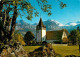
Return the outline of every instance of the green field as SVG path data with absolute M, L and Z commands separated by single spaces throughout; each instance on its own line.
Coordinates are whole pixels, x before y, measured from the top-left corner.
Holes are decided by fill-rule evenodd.
M 40 47 L 41 46 L 23 46 L 24 50 L 28 52 L 34 51 L 36 49 Z
M 53 46 L 54 49 L 56 53 L 57 53 L 63 56 L 63 57 L 67 55 L 74 55 L 79 56 L 80 55 L 79 52 L 79 47 L 77 46 Z
M 62 57 L 66 56 L 67 55 L 73 55 L 80 56 L 79 51 L 79 46 L 53 46 L 54 49 L 56 53 L 62 55 Z M 39 47 L 41 46 L 24 46 L 23 48 L 28 52 L 30 52 L 34 50 Z

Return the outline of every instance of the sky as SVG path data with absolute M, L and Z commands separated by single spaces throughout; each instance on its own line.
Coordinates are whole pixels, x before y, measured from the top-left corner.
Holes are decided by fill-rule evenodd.
M 65 24 L 71 22 L 73 22 L 80 21 L 80 0 L 59 0 L 61 1 L 66 4 L 67 4 L 67 7 L 66 7 L 62 9 L 61 9 L 59 4 L 61 4 L 56 0 L 48 0 L 49 4 L 51 4 L 52 8 L 51 10 L 52 14 L 53 15 L 49 16 L 44 12 L 42 11 L 38 5 L 39 4 L 35 1 L 37 0 L 29 0 L 31 4 L 35 7 L 40 14 L 39 13 L 39 17 L 35 17 L 34 15 L 31 21 L 26 19 L 24 15 L 21 19 L 19 15 L 17 19 L 18 20 L 23 20 L 28 23 L 30 24 L 37 23 L 39 22 L 40 18 L 41 17 L 43 21 L 50 20 L 55 20 L 61 23 L 61 24 Z

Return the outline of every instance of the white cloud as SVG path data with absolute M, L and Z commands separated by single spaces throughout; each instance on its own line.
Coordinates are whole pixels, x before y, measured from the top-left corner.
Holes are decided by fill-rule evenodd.
M 70 25 L 75 26 L 78 24 L 76 23 L 70 23 Z

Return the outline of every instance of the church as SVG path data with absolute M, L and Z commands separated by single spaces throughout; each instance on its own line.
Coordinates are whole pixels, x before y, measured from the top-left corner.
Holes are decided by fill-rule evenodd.
M 67 37 L 69 33 L 66 29 L 59 30 L 55 31 L 46 31 L 46 27 L 43 23 L 41 17 L 40 20 L 37 26 L 36 27 L 36 42 L 42 42 L 46 41 L 48 43 L 67 43 L 68 42 L 68 38 Z

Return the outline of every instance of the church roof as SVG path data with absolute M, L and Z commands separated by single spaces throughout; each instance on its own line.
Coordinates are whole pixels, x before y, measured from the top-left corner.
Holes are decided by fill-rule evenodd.
M 37 26 L 41 27 L 45 27 L 46 28 L 46 26 L 44 26 L 43 21 L 42 23 L 42 18 L 40 18 L 39 24 Z
M 46 34 L 47 40 L 61 40 L 63 32 L 64 30 L 68 36 L 68 34 L 69 32 L 65 29 L 62 30 L 54 31 L 47 31 Z

